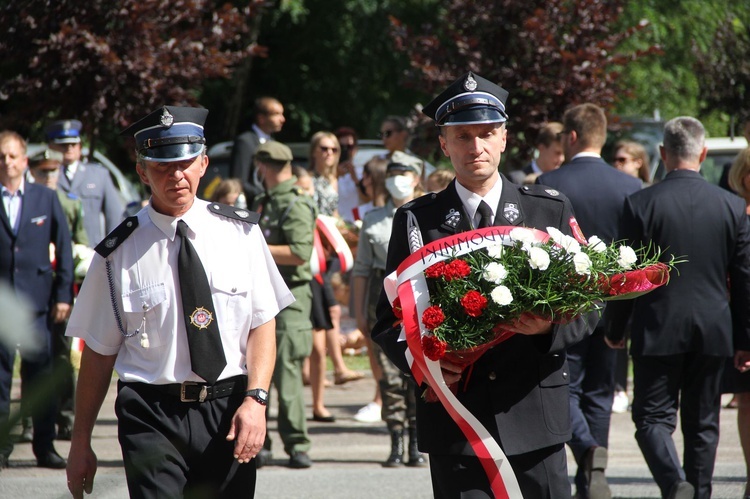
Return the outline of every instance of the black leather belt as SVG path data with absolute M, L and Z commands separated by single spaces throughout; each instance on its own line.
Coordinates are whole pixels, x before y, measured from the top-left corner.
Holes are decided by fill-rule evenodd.
M 241 375 L 219 381 L 213 385 L 208 385 L 200 383 L 187 381 L 180 384 L 145 385 L 163 393 L 177 397 L 183 402 L 201 402 L 229 396 L 234 394 L 241 393 L 247 390 L 247 379 L 245 375 Z

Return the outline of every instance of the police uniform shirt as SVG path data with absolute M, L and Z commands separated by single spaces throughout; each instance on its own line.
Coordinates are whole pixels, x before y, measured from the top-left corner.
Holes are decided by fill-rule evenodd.
M 104 257 L 97 254 L 85 279 L 69 322 L 66 335 L 81 337 L 92 350 L 103 355 L 117 355 L 115 370 L 122 381 L 158 384 L 202 381 L 191 369 L 177 270 L 177 261 L 180 244 L 175 231 L 178 219 L 157 213 L 150 205 L 137 214 L 138 226 L 109 256 L 116 293 L 117 306 L 127 335 L 139 329 L 139 333 L 127 338 L 120 332 L 113 308 Z M 227 363 L 220 380 L 245 373 L 245 351 L 249 331 L 271 320 L 294 299 L 279 273 L 258 227 L 208 212 L 206 201 L 195 199 L 193 206 L 181 219 L 188 225 L 191 241 L 200 257 L 209 281 Z M 146 332 L 147 342 L 141 336 Z
M 492 219 L 495 220 L 497 215 L 496 211 L 499 204 L 502 191 L 502 179 L 498 174 L 498 180 L 488 193 L 483 197 L 467 189 L 457 181 L 455 183 L 457 193 L 462 202 L 467 214 L 471 214 L 474 228 L 478 227 L 481 216 L 478 212 L 478 208 L 481 201 L 485 201 L 489 206 L 492 211 Z
M 385 270 L 386 266 L 388 246 L 391 236 L 394 215 L 396 208 L 390 199 L 385 206 L 372 209 L 365 215 L 358 242 L 357 253 L 352 271 L 354 276 L 366 277 L 370 275 L 371 270 Z

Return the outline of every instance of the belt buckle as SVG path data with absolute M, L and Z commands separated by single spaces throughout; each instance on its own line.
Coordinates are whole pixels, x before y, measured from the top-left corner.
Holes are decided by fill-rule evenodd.
M 198 398 L 188 398 L 186 395 L 186 386 L 197 386 L 200 384 L 196 382 L 186 381 L 181 384 L 180 391 L 180 402 L 205 402 L 207 395 L 207 388 L 205 384 L 201 386 Z

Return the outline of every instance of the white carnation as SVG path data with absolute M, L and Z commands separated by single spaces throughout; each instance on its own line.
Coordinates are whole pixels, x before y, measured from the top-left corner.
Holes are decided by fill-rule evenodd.
M 504 306 L 509 304 L 513 301 L 513 297 L 510 291 L 506 286 L 501 285 L 494 288 L 490 294 L 493 301 L 499 305 Z
M 562 248 L 569 253 L 573 254 L 577 254 L 581 252 L 580 244 L 575 238 L 566 235 L 562 235 L 562 240 L 558 242 Z
M 573 262 L 577 273 L 583 275 L 590 273 L 591 261 L 588 255 L 584 253 L 576 253 L 573 258 Z
M 550 257 L 548 253 L 543 249 L 539 247 L 531 247 L 527 250 L 529 257 L 529 264 L 532 269 L 538 269 L 544 271 L 549 267 L 550 261 Z
M 488 281 L 496 284 L 500 284 L 507 276 L 507 271 L 503 265 L 495 262 L 490 262 L 484 269 L 483 274 L 483 278 Z
M 632 267 L 637 261 L 637 257 L 634 250 L 630 246 L 621 245 L 619 248 L 619 257 L 617 262 L 620 267 L 624 269 L 628 269 Z
M 511 238 L 515 241 L 523 243 L 524 246 L 530 245 L 532 243 L 536 241 L 534 234 L 531 230 L 524 228 L 520 228 L 518 227 L 511 230 L 509 234 Z
M 493 244 L 487 247 L 487 253 L 491 258 L 498 259 L 502 258 L 503 253 L 505 249 L 504 245 L 501 243 L 496 243 L 498 244 Z
M 551 227 L 546 227 L 546 231 L 550 236 L 552 240 L 558 243 L 560 243 L 563 238 L 564 234 L 559 230 L 557 228 Z
M 596 235 L 592 235 L 588 240 L 589 245 L 592 250 L 598 253 L 602 253 L 602 252 L 606 251 L 606 246 L 604 242 Z

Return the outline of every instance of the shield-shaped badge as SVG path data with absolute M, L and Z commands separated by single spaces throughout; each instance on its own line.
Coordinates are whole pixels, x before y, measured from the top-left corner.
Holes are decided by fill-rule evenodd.
M 518 203 L 506 202 L 503 208 L 503 216 L 508 222 L 513 223 L 518 219 L 520 215 L 520 211 L 517 204 Z

